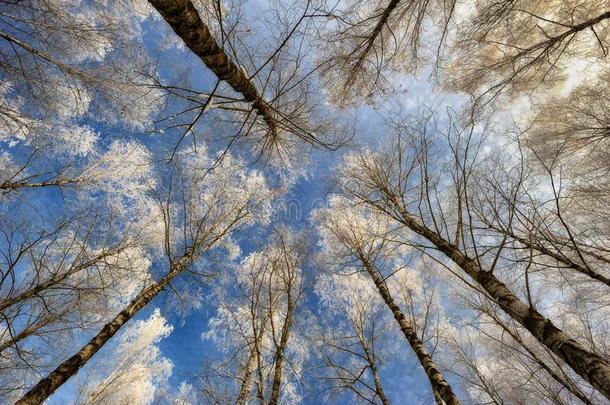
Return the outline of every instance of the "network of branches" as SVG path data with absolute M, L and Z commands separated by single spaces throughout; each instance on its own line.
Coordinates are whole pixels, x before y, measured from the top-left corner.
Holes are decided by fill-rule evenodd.
M 0 404 L 237 404 L 610 404 L 610 4 L 605 0 L 475 0 L 278 0 L 250 2 L 241 0 L 0 0 Z

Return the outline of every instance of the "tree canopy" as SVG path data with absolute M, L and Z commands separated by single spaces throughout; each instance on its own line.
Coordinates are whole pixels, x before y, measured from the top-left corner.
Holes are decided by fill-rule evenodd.
M 393 404 L 605 404 L 610 402 L 610 7 L 607 1 L 441 0 L 281 0 L 249 2 L 240 0 L 0 0 L 0 403 L 31 404 Z

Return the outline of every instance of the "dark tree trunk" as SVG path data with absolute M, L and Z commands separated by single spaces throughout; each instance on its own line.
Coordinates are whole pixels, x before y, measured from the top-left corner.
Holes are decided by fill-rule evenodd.
M 81 182 L 77 179 L 59 179 L 57 180 L 52 180 L 40 182 L 32 182 L 22 181 L 12 182 L 8 181 L 0 184 L 0 190 L 7 192 L 13 191 L 25 188 L 32 188 L 55 187 L 61 187 L 71 185 L 75 185 Z
M 503 283 L 496 278 L 492 272 L 481 269 L 476 261 L 463 253 L 455 246 L 448 242 L 435 232 L 421 224 L 415 217 L 408 213 L 395 195 L 389 196 L 394 207 L 400 213 L 400 221 L 410 229 L 425 238 L 454 262 L 486 291 L 504 311 L 528 330 L 544 345 L 568 364 L 576 372 L 610 400 L 610 364 L 602 357 L 587 350 L 557 327 L 535 309 L 525 304 Z
M 208 28 L 201 19 L 196 9 L 189 0 L 148 0 L 151 4 L 163 17 L 177 35 L 181 38 L 188 48 L 200 58 L 208 68 L 214 72 L 218 78 L 226 82 L 237 92 L 243 95 L 244 99 L 252 104 L 257 113 L 262 116 L 272 134 L 277 133 L 277 122 L 270 107 L 263 99 L 252 82 L 246 75 L 241 67 L 235 64 L 218 44 Z
M 121 327 L 131 319 L 135 314 L 152 300 L 177 275 L 183 271 L 188 260 L 190 260 L 190 256 L 184 256 L 181 260 L 173 264 L 171 270 L 162 279 L 150 286 L 142 290 L 132 302 L 111 321 L 104 326 L 98 334 L 94 337 L 73 356 L 65 361 L 46 377 L 42 379 L 15 404 L 17 405 L 37 405 L 42 403 L 58 388 L 70 378 L 77 373 L 80 368 L 119 331 Z

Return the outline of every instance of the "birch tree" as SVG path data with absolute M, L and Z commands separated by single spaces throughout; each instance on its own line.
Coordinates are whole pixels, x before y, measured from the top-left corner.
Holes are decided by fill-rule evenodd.
M 337 118 L 324 109 L 322 99 L 313 91 L 316 87 L 312 69 L 306 69 L 304 41 L 303 37 L 306 21 L 314 11 L 309 1 L 299 10 L 292 7 L 287 10 L 276 9 L 271 11 L 281 16 L 274 21 L 280 34 L 273 43 L 267 44 L 271 51 L 264 48 L 254 48 L 254 43 L 239 35 L 253 30 L 254 21 L 249 22 L 241 18 L 241 4 L 236 4 L 229 13 L 224 5 L 186 0 L 177 2 L 151 0 L 151 4 L 184 44 L 219 79 L 211 97 L 220 84 L 226 83 L 234 94 L 215 104 L 221 109 L 225 109 L 237 114 L 237 118 L 222 118 L 236 122 L 239 130 L 230 136 L 230 146 L 235 139 L 242 138 L 253 144 L 257 155 L 266 157 L 276 164 L 289 165 L 289 159 L 305 146 L 323 149 L 335 149 L 345 141 L 349 135 L 339 126 L 335 124 Z M 188 127 L 200 118 L 198 114 Z M 244 48 L 243 44 L 252 44 L 250 48 Z M 292 22 L 294 12 L 299 16 Z
M 609 285 L 604 246 L 606 245 L 604 216 L 598 204 L 594 204 L 594 196 L 577 195 L 572 188 L 573 182 L 567 179 L 562 169 L 548 166 L 534 155 L 528 158 L 527 154 L 533 154 L 517 141 L 515 152 L 516 159 L 507 156 L 481 159 L 480 169 L 476 169 L 470 183 L 472 196 L 470 205 L 473 216 L 491 237 L 494 233 L 504 242 L 506 251 L 512 253 L 514 261 L 531 263 L 537 271 L 554 275 L 556 279 L 590 284 L 590 288 L 601 289 Z M 505 261 L 511 257 L 504 254 Z
M 319 278 L 316 290 L 323 304 L 325 322 L 316 343 L 324 370 L 320 377 L 326 384 L 324 390 L 333 393 L 351 391 L 357 399 L 373 404 L 380 402 L 386 405 L 390 403 L 383 387 L 380 372 L 386 359 L 389 336 L 390 322 L 371 283 L 360 273 L 356 273 L 351 276 L 333 275 L 324 275 Z
M 159 341 L 171 333 L 172 329 L 157 307 L 148 319 L 137 321 L 128 325 L 118 339 L 115 349 L 116 354 L 112 361 L 112 366 L 108 367 L 98 364 L 87 377 L 88 382 L 80 391 L 78 404 L 127 403 L 144 405 L 152 403 L 157 391 L 166 384 L 171 373 L 173 365 L 168 359 L 162 356 L 157 345 Z
M 416 358 L 436 403 L 601 403 L 610 399 L 609 297 L 610 275 L 608 67 L 610 12 L 606 1 L 563 0 L 540 3 L 512 0 L 466 2 L 415 0 L 356 1 L 128 0 L 87 1 L 25 0 L 0 2 L 0 403 L 41 404 L 62 387 L 80 403 L 300 403 L 325 392 L 353 397 L 357 402 L 389 404 L 412 376 L 397 368 Z M 171 336 L 170 316 L 201 308 L 213 310 L 202 343 L 189 348 L 207 358 L 194 383 L 171 387 L 172 363 L 158 343 Z M 298 219 L 294 230 L 272 216 L 278 196 L 289 193 L 310 195 L 328 175 L 330 194 L 306 224 Z M 404 95 L 406 78 L 430 73 L 445 80 L 432 94 L 457 103 L 442 117 L 431 109 L 410 119 L 388 108 L 409 109 L 421 93 Z M 333 157 L 326 154 L 315 168 L 308 167 L 311 149 L 335 150 L 352 139 L 353 118 L 379 140 L 357 133 L 353 148 L 327 173 Z M 139 320 L 143 309 L 167 291 L 169 307 Z M 316 228 L 319 252 L 313 249 L 309 226 Z M 400 93 L 402 99 L 388 103 L 381 97 Z M 209 344 L 220 350 L 208 356 Z
M 144 288 L 79 351 L 60 365 L 46 377 L 41 380 L 25 395 L 17 403 L 40 403 L 72 376 L 137 313 L 144 307 L 180 274 L 190 269 L 199 256 L 213 248 L 234 230 L 259 220 L 264 221 L 272 193 L 266 186 L 264 178 L 258 173 L 241 168 L 238 160 L 224 159 L 221 166 L 213 167 L 213 160 L 201 149 L 197 152 L 185 153 L 180 177 L 170 178 L 169 187 L 165 194 L 157 194 L 165 231 L 164 245 L 165 249 L 167 270 L 159 279 L 150 283 Z M 182 223 L 182 227 L 173 225 Z
M 386 305 L 393 315 L 401 331 L 417 357 L 428 378 L 435 400 L 440 403 L 460 404 L 459 400 L 433 360 L 417 332 L 415 324 L 408 320 L 390 291 L 388 280 L 392 273 L 386 268 L 388 261 L 392 263 L 392 252 L 401 249 L 401 245 L 396 246 L 392 241 L 392 225 L 384 216 L 380 216 L 375 212 L 364 210 L 359 210 L 357 206 L 352 206 L 349 201 L 343 201 L 339 196 L 330 201 L 330 206 L 328 210 L 319 212 L 320 217 L 319 222 L 323 230 L 324 242 L 327 250 L 334 252 L 339 263 L 351 260 L 356 262 L 364 272 L 368 274 Z
M 435 53 L 438 59 L 444 45 L 455 8 L 455 1 L 410 1 L 392 0 L 369 2 L 350 1 L 337 3 L 331 2 L 319 14 L 325 15 L 329 21 L 325 24 L 321 23 L 320 41 L 324 44 L 319 56 L 319 61 L 329 96 L 333 102 L 344 107 L 365 99 L 373 100 L 374 96 L 394 90 L 400 90 L 400 84 L 391 78 L 392 74 L 413 73 L 427 61 L 423 54 Z
M 601 62 L 607 56 L 608 38 L 608 20 L 610 12 L 605 1 L 582 2 L 578 1 L 565 1 L 541 4 L 518 1 L 503 1 L 497 2 L 479 1 L 473 13 L 463 20 L 456 37 L 456 51 L 451 71 L 458 73 L 452 80 L 453 86 L 484 98 L 481 103 L 485 104 L 502 93 L 514 96 L 540 88 L 549 89 L 567 77 L 567 70 L 578 61 Z
M 64 186 L 80 183 L 83 168 L 80 162 L 98 151 L 101 138 L 99 127 L 104 125 L 139 131 L 150 129 L 152 120 L 161 105 L 161 93 L 152 87 L 150 61 L 139 49 L 142 43 L 140 25 L 144 13 L 138 14 L 128 3 L 110 2 L 106 8 L 80 2 L 69 7 L 62 1 L 28 1 L 15 3 L 4 3 L 0 12 L 0 71 L 2 75 L 0 86 L 0 141 L 3 145 L 2 162 L 3 173 L 0 182 L 2 192 L 29 187 Z
M 0 290 L 0 312 L 2 316 L 0 339 L 0 351 L 7 361 L 2 365 L 5 377 L 16 376 L 19 387 L 58 360 L 71 340 L 70 335 L 84 329 L 98 327 L 100 322 L 116 311 L 150 280 L 149 268 L 152 256 L 146 249 L 155 237 L 155 215 L 150 215 L 151 201 L 143 195 L 154 183 L 150 175 L 151 162 L 149 152 L 138 143 L 116 142 L 89 167 L 86 187 L 64 191 L 65 202 L 56 204 L 47 210 L 44 205 L 49 197 L 43 192 L 41 198 L 43 205 L 30 193 L 16 193 L 3 200 L 2 231 L 3 239 Z M 15 386 L 8 383 L 4 385 L 9 390 Z
M 501 256 L 506 240 L 501 239 L 490 247 L 484 231 L 479 233 L 471 204 L 473 196 L 469 194 L 469 178 L 477 162 L 480 144 L 476 140 L 473 128 L 463 131 L 453 129 L 436 139 L 448 140 L 450 160 L 434 162 L 430 156 L 441 151 L 433 148 L 434 125 L 425 125 L 430 122 L 425 119 L 405 126 L 397 134 L 397 142 L 393 150 L 374 155 L 369 152 L 353 154 L 348 160 L 342 171 L 343 191 L 354 200 L 353 204 L 362 204 L 410 230 L 428 244 L 423 249 L 435 251 L 447 258 L 464 273 L 465 279 L 484 290 L 504 311 L 525 328 L 542 344 L 564 361 L 578 374 L 607 397 L 608 363 L 605 358 L 572 338 L 536 309 L 530 287 L 531 262 L 507 268 L 514 272 L 521 266 L 524 276 L 527 301 L 523 301 L 509 286 L 498 278 L 504 263 Z M 457 211 L 449 211 L 440 199 L 450 195 L 456 199 Z M 442 188 L 440 184 L 450 184 L 448 189 Z
M 267 364 L 267 349 L 269 342 L 270 295 L 268 291 L 266 274 L 269 270 L 258 254 L 252 253 L 239 262 L 231 275 L 224 278 L 223 283 L 215 292 L 219 303 L 214 317 L 208 322 L 209 328 L 201 337 L 214 341 L 226 355 L 216 365 L 204 365 L 205 369 L 211 371 L 204 374 L 205 387 L 201 389 L 210 403 L 222 401 L 244 404 L 255 395 L 260 399 L 264 391 L 264 376 L 267 372 L 265 368 Z M 229 388 L 217 383 L 216 375 L 220 375 L 223 381 L 229 379 L 234 382 Z M 231 286 L 237 284 L 237 290 L 233 295 Z M 256 394 L 252 393 L 255 388 Z
M 301 323 L 298 317 L 301 312 L 299 308 L 305 287 L 303 271 L 306 264 L 306 247 L 303 243 L 303 235 L 295 234 L 286 228 L 279 228 L 271 234 L 266 246 L 244 258 L 235 272 L 239 298 L 233 306 L 224 305 L 220 307 L 217 316 L 210 321 L 210 330 L 205 336 L 220 342 L 229 355 L 229 359 L 239 358 L 235 385 L 232 393 L 219 393 L 219 398 L 241 404 L 248 403 L 253 400 L 276 405 L 280 400 L 295 403 L 300 402 L 299 378 L 307 355 L 306 341 L 299 331 Z M 224 365 L 222 369 L 225 373 L 229 369 Z M 214 387 L 212 391 L 219 392 Z
M 470 367 L 477 366 L 478 370 L 474 371 L 472 375 L 479 375 L 479 382 L 474 384 L 479 387 L 485 387 L 484 380 L 489 381 L 488 388 L 481 390 L 489 397 L 501 400 L 525 401 L 540 401 L 552 403 L 569 403 L 576 399 L 586 404 L 602 401 L 601 396 L 590 388 L 583 385 L 575 375 L 562 369 L 558 359 L 529 336 L 525 330 L 504 316 L 487 298 L 481 295 L 473 295 L 471 291 L 461 296 L 461 300 L 469 307 L 481 314 L 480 322 L 464 326 L 467 331 L 470 327 L 473 332 L 480 331 L 476 340 L 470 337 L 470 343 L 478 342 L 482 345 L 477 356 L 467 346 L 456 351 L 463 360 L 468 353 L 473 354 L 466 363 Z M 454 342 L 466 339 L 468 334 L 455 333 Z M 527 384 L 527 389 L 516 388 Z M 491 365 L 487 370 L 483 364 Z

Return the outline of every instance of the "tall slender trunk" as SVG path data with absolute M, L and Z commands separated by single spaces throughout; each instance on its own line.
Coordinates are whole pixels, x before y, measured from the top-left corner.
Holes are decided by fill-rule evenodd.
M 94 265 L 110 255 L 113 254 L 119 253 L 124 250 L 124 247 L 118 248 L 109 251 L 105 251 L 78 265 L 74 265 L 67 271 L 55 276 L 44 282 L 40 283 L 17 295 L 11 298 L 7 298 L 0 302 L 0 311 L 1 311 L 19 302 L 35 297 L 40 293 L 60 283 L 78 272 Z
M 39 182 L 18 181 L 14 182 L 7 181 L 0 184 L 0 190 L 6 192 L 12 191 L 25 188 L 32 188 L 55 187 L 61 187 L 69 185 L 75 185 L 83 181 L 79 179 L 57 179 L 55 180 L 51 180 Z
M 246 367 L 244 371 L 244 375 L 238 396 L 236 400 L 236 405 L 244 405 L 249 395 L 252 388 L 253 382 L 254 365 L 257 363 L 257 355 L 267 322 L 267 318 L 265 318 L 258 332 L 254 331 L 254 337 L 247 362 Z
M 359 258 L 364 267 L 371 277 L 384 301 L 392 313 L 405 337 L 416 354 L 428 378 L 437 402 L 439 396 L 446 405 L 457 405 L 461 403 L 452 390 L 449 384 L 444 378 L 431 357 L 428 353 L 423 343 L 417 335 L 413 327 L 409 322 L 396 303 L 391 295 L 389 290 L 379 274 L 367 257 L 359 251 Z
M 160 293 L 163 289 L 172 279 L 183 271 L 188 261 L 192 259 L 192 252 L 185 255 L 171 266 L 171 270 L 161 279 L 152 285 L 143 289 L 130 303 L 126 308 L 122 311 L 111 321 L 104 326 L 98 334 L 94 337 L 73 356 L 66 360 L 46 377 L 42 379 L 28 392 L 20 399 L 16 403 L 16 405 L 36 405 L 40 404 L 71 377 L 106 343 L 116 334 L 123 325 L 127 322 L 141 309 L 153 299 L 156 295 Z
M 244 373 L 238 396 L 235 403 L 237 405 L 244 405 L 247 398 L 252 388 L 253 381 L 252 376 L 255 363 L 256 359 L 256 352 L 254 344 L 253 344 L 250 350 L 247 362 L 245 366 Z
M 268 405 L 277 405 L 279 399 L 282 377 L 282 371 L 284 355 L 287 345 L 292 325 L 294 307 L 291 296 L 291 290 L 288 289 L 288 295 L 287 310 L 284 323 L 282 329 L 279 346 L 277 347 L 274 360 L 274 374 L 271 395 Z
M 381 382 L 378 373 L 377 367 L 373 364 L 372 366 L 371 364 L 371 369 L 375 386 L 376 392 L 380 399 L 383 405 L 390 405 L 390 403 L 381 385 Z
M 255 347 L 256 351 L 257 373 L 257 378 L 258 378 L 256 390 L 258 400 L 261 405 L 265 403 L 264 392 L 265 389 L 264 384 L 263 370 L 262 359 L 262 355 L 260 346 L 257 341 Z
M 421 224 L 415 217 L 408 213 L 395 194 L 389 195 L 394 208 L 400 213 L 400 221 L 410 229 L 425 238 L 461 268 L 487 292 L 504 311 L 528 330 L 544 345 L 568 364 L 576 372 L 610 400 L 610 364 L 602 357 L 586 349 L 558 328 L 554 324 L 535 309 L 525 304 L 503 283 L 496 278 L 492 272 L 481 269 L 476 261 L 463 253 L 455 246 L 448 242 L 435 232 Z
M 383 405 L 390 405 L 389 401 L 385 394 L 379 377 L 378 370 L 373 357 L 370 352 L 361 338 L 360 339 L 360 343 L 362 348 L 364 352 L 369 366 L 371 370 L 375 387 L 375 391 Z
M 573 395 L 585 404 L 590 405 L 592 404 L 584 394 L 572 383 L 566 380 L 545 363 L 521 338 L 517 333 L 496 316 L 486 311 L 483 311 L 514 340 L 523 348 L 539 367 L 546 371 L 553 379 L 564 387 Z
M 157 10 L 190 50 L 200 58 L 207 67 L 215 73 L 218 78 L 226 82 L 237 92 L 243 95 L 244 99 L 252 104 L 257 113 L 262 116 L 272 134 L 276 134 L 278 125 L 270 107 L 263 99 L 252 82 L 241 67 L 235 64 L 218 44 L 209 29 L 201 19 L 194 5 L 188 0 L 149 0 L 152 6 Z

